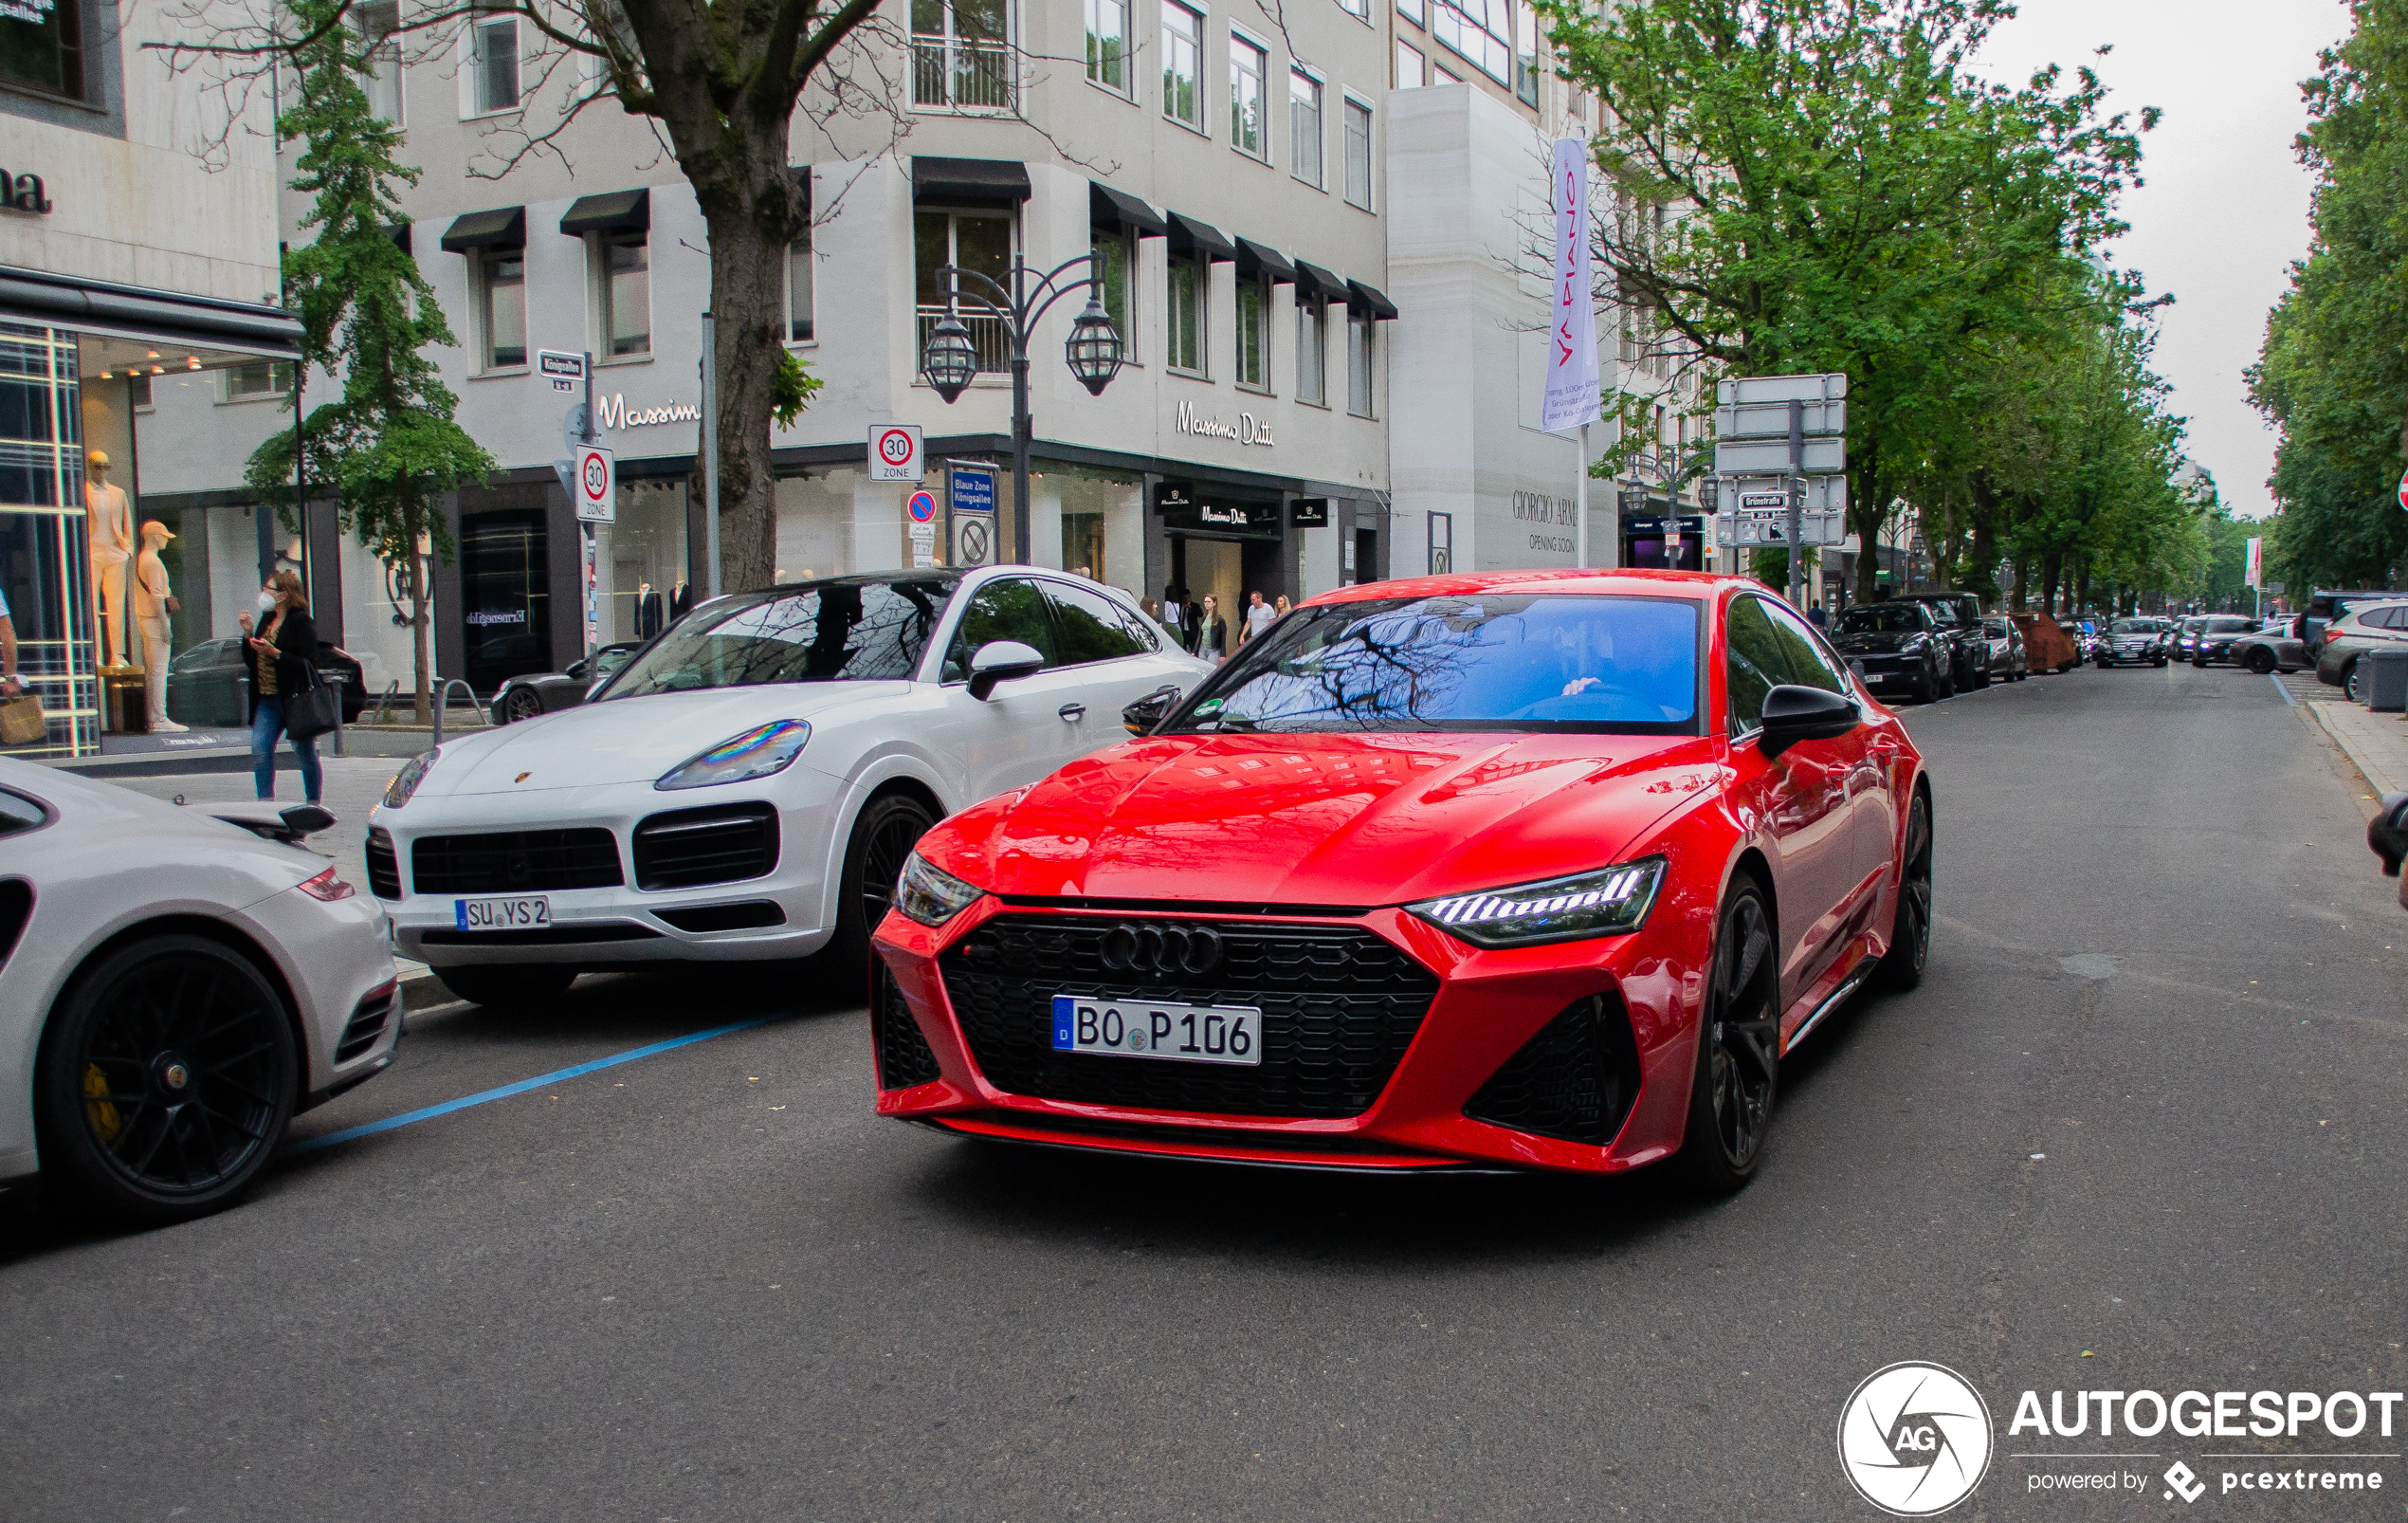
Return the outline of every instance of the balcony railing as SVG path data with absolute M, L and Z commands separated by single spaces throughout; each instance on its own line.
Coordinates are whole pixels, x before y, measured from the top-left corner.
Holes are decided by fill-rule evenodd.
M 1012 110 L 1016 104 L 1016 65 L 1012 46 L 1002 41 L 921 34 L 913 37 L 913 104 L 918 107 L 969 111 Z
M 969 332 L 976 359 L 976 370 L 981 373 L 1009 373 L 1010 335 L 1006 321 L 994 313 L 976 308 L 966 303 L 956 313 Z M 949 310 L 943 305 L 921 304 L 917 310 L 917 353 L 924 357 L 934 330 Z

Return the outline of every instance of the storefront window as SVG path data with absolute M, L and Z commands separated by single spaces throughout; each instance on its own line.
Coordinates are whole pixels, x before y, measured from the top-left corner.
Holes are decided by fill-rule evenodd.
M 1031 478 L 1031 512 L 1036 560 L 1102 583 L 1117 586 L 1136 596 L 1147 596 L 1142 584 L 1143 486 L 1140 479 L 1081 468 L 1049 467 Z M 1058 562 L 1047 553 L 1058 545 Z
M 683 478 L 669 481 L 620 481 L 617 490 L 616 521 L 597 529 L 597 590 L 601 599 L 600 638 L 603 643 L 648 639 L 671 622 L 692 599 L 687 581 L 687 486 Z
M 465 630 L 465 679 L 479 692 L 489 692 L 511 674 L 554 670 L 550 630 L 547 516 L 539 509 L 500 509 L 462 514 L 459 555 L 461 594 Z
M 45 739 L 11 754 L 86 753 L 98 745 L 97 685 L 90 644 L 95 615 L 88 605 L 90 570 L 84 560 L 82 449 L 76 342 L 74 335 L 0 323 L 0 593 L 8 601 L 18 644 L 19 674 L 43 703 L 50 723 Z

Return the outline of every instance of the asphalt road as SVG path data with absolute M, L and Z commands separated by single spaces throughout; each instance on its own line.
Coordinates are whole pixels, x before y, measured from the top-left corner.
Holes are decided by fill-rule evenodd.
M 1206 1519 L 1878 1517 L 1844 1480 L 1833 1440 L 1842 1401 L 1874 1368 L 1902 1358 L 1947 1363 L 1985 1393 L 1999 1439 L 1985 1484 L 1953 1517 L 2129 1517 L 2190 1510 L 2149 1488 L 2123 1495 L 2032 1492 L 2033 1450 L 2133 1450 L 2216 1475 L 2206 1452 L 2399 1453 L 2402 1439 L 2052 1440 L 2006 1433 L 2019 1390 L 2397 1390 L 2408 1385 L 2401 1198 L 2408 921 L 2362 844 L 2362 789 L 2263 678 L 2176 668 L 2039 677 L 1912 713 L 1937 775 L 1940 929 L 1925 987 L 1840 1014 L 1788 1066 L 1765 1173 L 1729 1203 L 1700 1208 L 1652 1181 L 1379 1180 L 1130 1164 L 980 1147 L 871 1118 L 868 1046 L 860 1013 L 693 975 L 586 981 L 560 1015 L 419 1011 L 395 1072 L 303 1121 L 314 1136 L 758 1014 L 773 1021 L 286 1160 L 239 1210 L 173 1231 L 94 1239 L 22 1212 L 0 1226 L 0 1514 L 9 1518 Z M 2206 1495 L 2197 1510 L 2244 1517 L 2399 1516 L 2408 1471 L 2383 1459 L 2381 1494 Z

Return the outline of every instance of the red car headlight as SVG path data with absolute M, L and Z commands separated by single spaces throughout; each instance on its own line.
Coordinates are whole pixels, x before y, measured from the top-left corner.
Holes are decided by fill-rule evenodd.
M 1668 859 L 1659 855 L 1569 876 L 1406 905 L 1406 911 L 1461 939 L 1482 947 L 1511 947 L 1628 933 L 1643 926 L 1668 869 Z

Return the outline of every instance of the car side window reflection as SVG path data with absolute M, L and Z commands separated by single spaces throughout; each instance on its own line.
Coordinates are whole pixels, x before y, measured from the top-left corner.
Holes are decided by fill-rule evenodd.
M 1757 597 L 1743 596 L 1733 600 L 1726 618 L 1726 690 L 1727 732 L 1734 740 L 1760 728 L 1762 705 L 1769 688 L 1790 680 L 1786 674 L 1787 653 L 1762 601 Z
M 997 640 L 1016 641 L 1037 649 L 1049 668 L 1060 665 L 1053 624 L 1044 594 L 1033 580 L 1009 577 L 985 583 L 970 597 L 947 654 L 939 681 L 950 683 L 967 681 L 972 655 L 983 646 Z
M 1142 650 L 1112 600 L 1086 589 L 1049 581 L 1043 589 L 1053 606 L 1061 650 L 1060 664 L 1066 666 L 1117 659 L 1140 653 Z
M 1778 680 L 1849 696 L 1851 686 L 1810 629 L 1788 609 L 1756 600 L 1773 626 L 1775 637 L 1782 649 L 1785 676 Z

